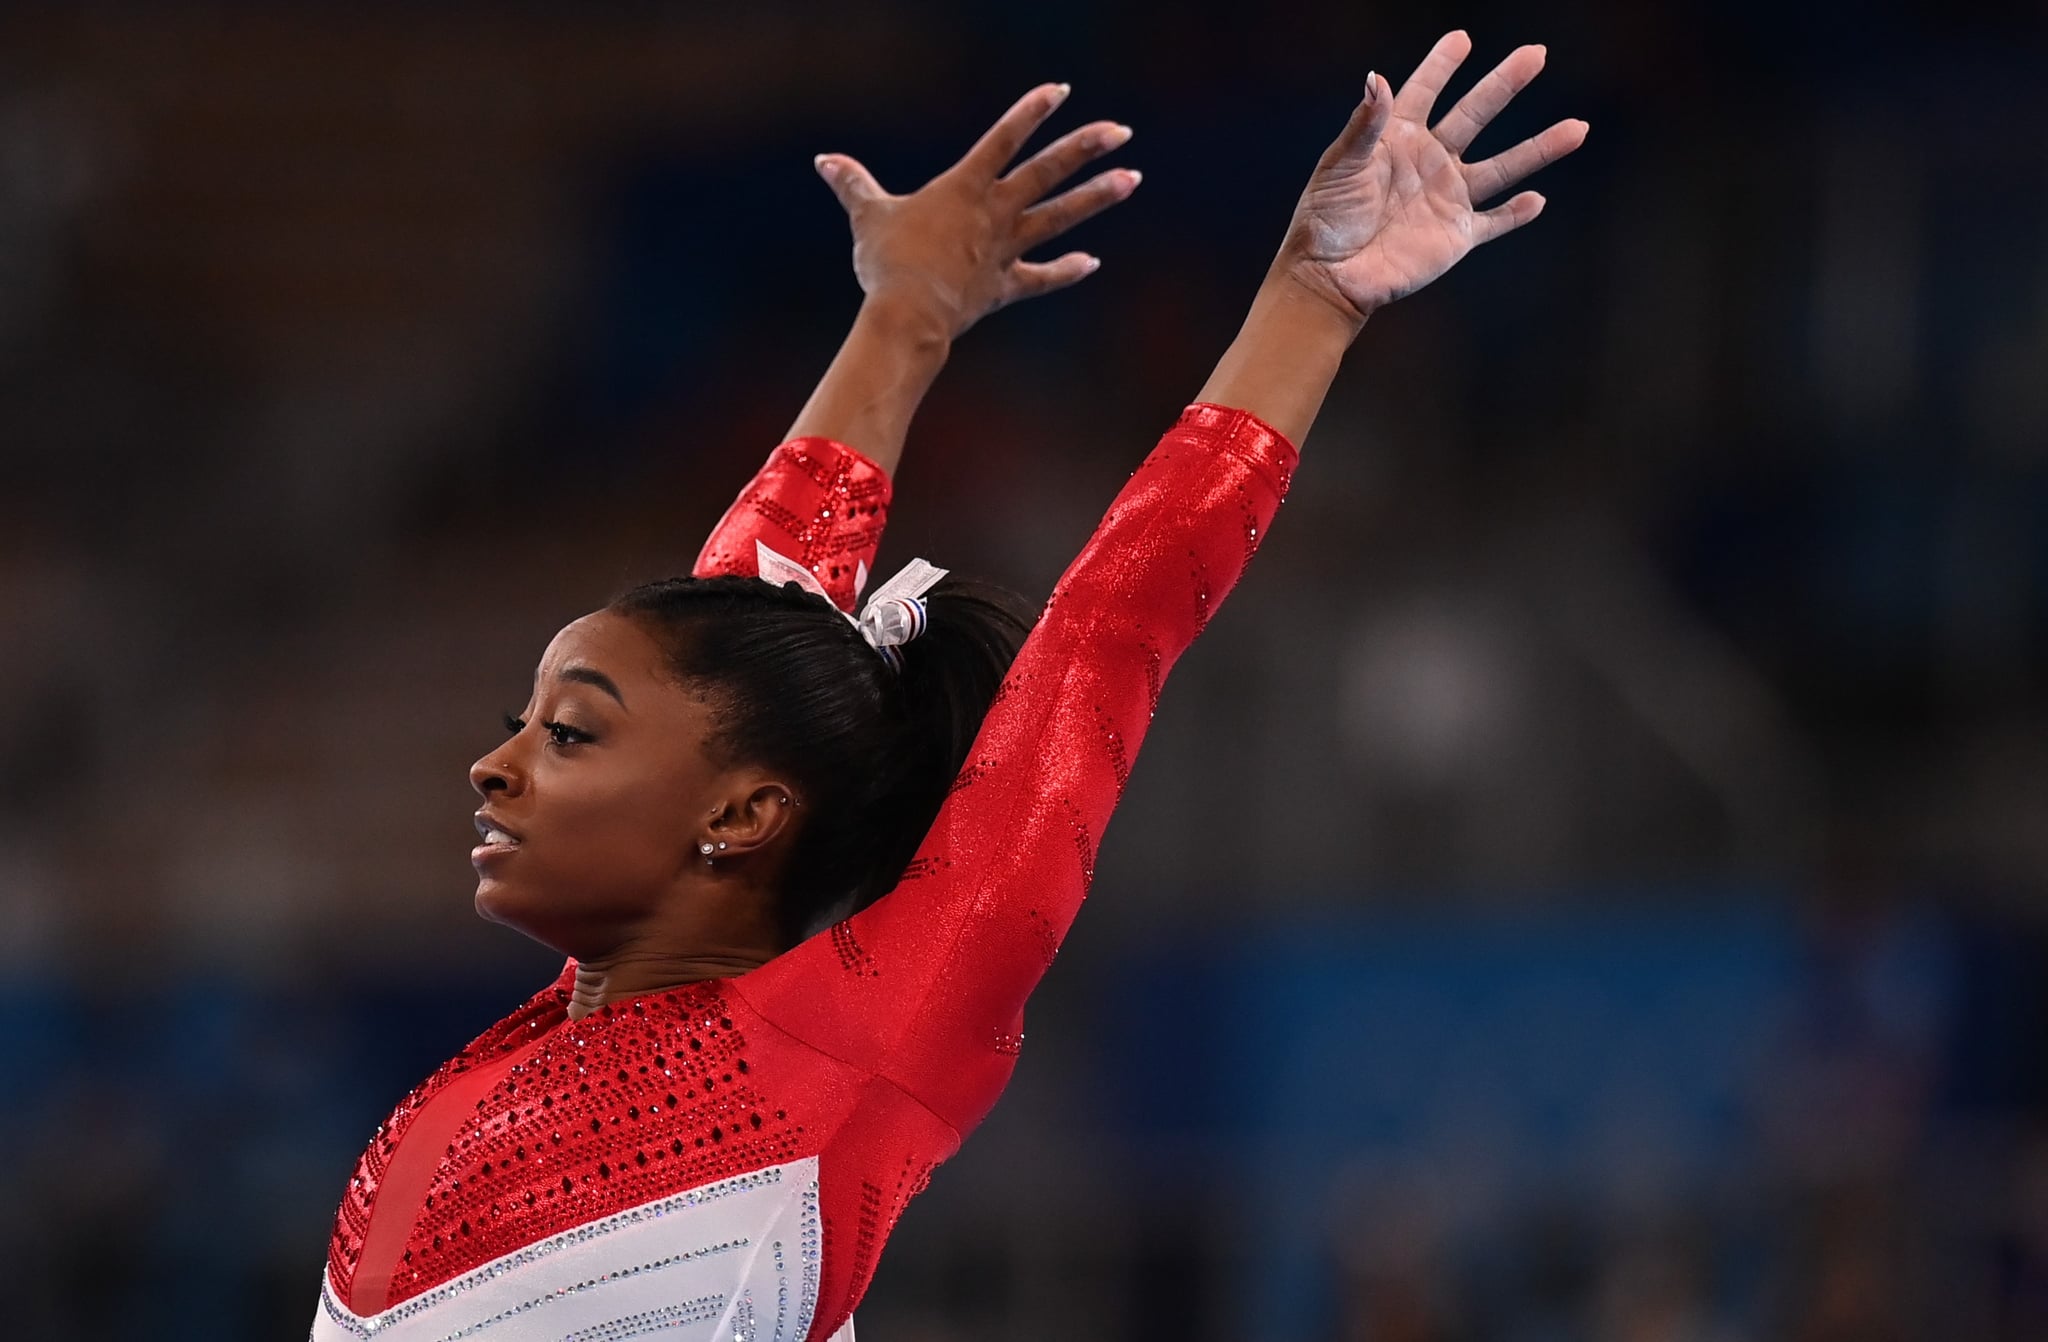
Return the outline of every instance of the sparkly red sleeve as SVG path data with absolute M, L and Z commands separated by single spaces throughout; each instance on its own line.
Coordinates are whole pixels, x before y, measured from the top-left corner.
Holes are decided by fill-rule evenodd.
M 842 609 L 852 610 L 856 599 L 856 573 L 871 567 L 884 527 L 892 489 L 882 469 L 852 448 L 825 438 L 798 438 L 778 447 L 717 524 L 693 568 L 693 576 L 756 575 L 755 540 L 811 568 Z
M 1189 408 L 1131 478 L 1060 582 L 1001 688 L 935 826 L 896 891 L 750 976 L 749 997 L 786 1029 L 845 1059 L 872 1058 L 874 1069 L 964 1134 L 985 1114 L 1006 1082 L 1020 1045 L 1023 1003 L 1046 969 L 1088 890 L 1100 835 L 1121 793 L 1169 668 L 1204 626 L 1253 554 L 1287 488 L 1297 452 L 1278 432 L 1243 411 L 1200 404 Z

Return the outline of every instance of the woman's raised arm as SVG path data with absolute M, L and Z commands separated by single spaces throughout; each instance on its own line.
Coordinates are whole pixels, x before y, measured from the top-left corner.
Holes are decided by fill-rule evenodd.
M 753 572 L 756 539 L 812 568 L 841 607 L 851 610 L 860 575 L 872 562 L 910 421 L 960 335 L 997 308 L 1074 284 L 1097 269 L 1096 259 L 1077 250 L 1045 263 L 1026 260 L 1024 255 L 1132 194 L 1140 175 L 1127 169 L 1110 169 L 1059 195 L 1048 194 L 1084 166 L 1128 141 L 1130 130 L 1102 120 L 1068 133 L 1008 172 L 1003 171 L 1033 133 L 1066 99 L 1065 86 L 1047 84 L 1028 92 L 952 167 L 909 196 L 888 194 L 861 163 L 842 154 L 820 154 L 815 165 L 846 210 L 854 239 L 853 264 L 865 297 L 848 336 L 781 445 L 716 527 L 693 571 L 699 576 Z
M 1459 30 L 1443 36 L 1396 95 L 1383 77 L 1369 73 L 1363 97 L 1343 130 L 1319 160 L 1247 319 L 1197 400 L 1247 410 L 1299 445 L 1305 438 L 1345 352 L 1375 310 L 1439 278 L 1472 249 L 1534 220 L 1545 205 L 1542 195 L 1526 190 L 1485 211 L 1478 204 L 1515 186 L 1537 169 L 1576 150 L 1585 138 L 1587 122 L 1564 120 L 1497 155 L 1469 164 L 1462 157 L 1476 137 L 1543 68 L 1545 47 L 1521 46 L 1474 85 L 1433 127 L 1428 120 L 1441 91 L 1472 49 L 1468 35 Z
M 1463 147 L 1542 66 L 1541 48 L 1518 49 L 1432 129 L 1425 123 L 1438 92 L 1470 47 L 1462 32 L 1444 37 L 1397 97 L 1376 76 L 1345 130 L 1320 160 L 1252 311 L 1201 395 L 1134 474 L 1061 581 L 998 694 L 945 808 L 897 890 L 818 939 L 749 975 L 744 990 L 766 1014 L 847 1057 L 873 1057 L 888 1078 L 965 1134 L 996 1098 L 1021 1043 L 1022 1009 L 1085 897 L 1102 833 L 1127 779 L 1170 667 L 1212 616 L 1261 542 L 1292 476 L 1297 442 L 1308 430 L 1345 350 L 1374 308 L 1430 282 L 1475 245 L 1534 218 L 1541 199 L 1526 193 L 1483 213 L 1474 204 L 1579 144 L 1585 125 L 1566 121 L 1491 161 L 1460 163 Z

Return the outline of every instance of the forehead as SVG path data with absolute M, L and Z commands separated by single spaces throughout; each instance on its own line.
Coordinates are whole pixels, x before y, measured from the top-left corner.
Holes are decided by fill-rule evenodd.
M 536 671 L 537 682 L 558 679 L 566 667 L 581 666 L 601 671 L 623 686 L 628 680 L 638 683 L 662 683 L 668 681 L 666 656 L 658 644 L 632 620 L 610 611 L 602 610 L 581 617 L 558 632 L 545 650 Z

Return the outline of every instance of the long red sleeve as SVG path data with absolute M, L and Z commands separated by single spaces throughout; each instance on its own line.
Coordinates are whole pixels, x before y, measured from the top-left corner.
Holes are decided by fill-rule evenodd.
M 857 595 L 857 577 L 871 566 L 884 528 L 892 490 L 888 477 L 878 466 L 850 447 L 822 438 L 798 438 L 780 445 L 716 525 L 693 569 L 693 576 L 756 575 L 756 540 L 811 569 L 842 609 L 852 611 Z
M 513 1318 L 534 1334 L 621 1337 L 672 1325 L 696 1337 L 828 1338 L 850 1317 L 905 1206 L 997 1100 L 1021 1045 L 1021 1012 L 1086 895 L 1098 845 L 1169 671 L 1240 575 L 1286 490 L 1296 453 L 1281 436 L 1246 413 L 1201 404 L 1189 409 L 1135 474 L 1064 577 L 999 692 L 950 798 L 899 887 L 875 905 L 750 973 L 626 999 L 569 1021 L 569 971 L 404 1097 L 363 1153 L 337 1213 L 315 1342 L 369 1337 L 463 1337 Z M 752 573 L 756 537 L 806 564 L 850 607 L 856 570 L 879 535 L 889 487 L 877 469 L 846 449 L 815 441 L 784 445 L 721 524 L 697 572 Z M 399 1157 L 418 1148 L 431 1160 L 424 1184 L 397 1179 L 392 1261 L 369 1264 L 361 1314 L 349 1307 L 371 1215 Z M 451 1103 L 462 1121 L 447 1131 L 434 1111 Z
M 1280 434 L 1247 413 L 1210 405 L 1191 406 L 1135 473 L 1058 585 L 996 698 L 949 800 L 898 888 L 873 906 L 740 981 L 741 990 L 781 1027 L 842 1058 L 873 1058 L 879 1071 L 963 1134 L 983 1117 L 1008 1079 L 1020 1041 L 1022 1004 L 1047 967 L 1087 892 L 1104 827 L 1123 789 L 1168 672 L 1239 578 L 1287 489 L 1298 454 Z

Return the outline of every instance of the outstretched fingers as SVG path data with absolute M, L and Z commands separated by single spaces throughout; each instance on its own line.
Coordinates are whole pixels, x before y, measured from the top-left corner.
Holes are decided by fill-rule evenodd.
M 1003 300 L 1005 304 L 1046 294 L 1072 285 L 1094 273 L 1101 266 L 1098 258 L 1076 250 L 1049 262 L 1015 262 L 1009 267 Z
M 1068 133 L 1044 148 L 1004 176 L 999 184 L 1024 204 L 1038 201 L 1061 182 L 1095 159 L 1124 145 L 1132 136 L 1131 127 L 1108 121 L 1098 121 Z
M 1023 96 L 981 137 L 956 166 L 984 181 L 994 181 L 1038 128 L 1066 99 L 1070 87 L 1062 84 L 1045 84 L 1035 88 Z
M 1546 199 L 1534 191 L 1525 191 L 1514 196 L 1500 206 L 1474 215 L 1472 221 L 1472 241 L 1475 246 L 1492 241 L 1532 221 L 1541 213 Z
M 1539 169 L 1573 152 L 1583 144 L 1589 128 L 1588 123 L 1579 119 L 1567 119 L 1493 157 L 1465 167 L 1469 196 L 1475 202 L 1489 198 L 1511 188 Z
M 1354 109 L 1344 128 L 1326 151 L 1321 161 L 1324 167 L 1350 170 L 1364 163 L 1370 156 L 1385 128 L 1393 101 L 1389 87 L 1383 77 L 1369 72 L 1361 101 Z
M 1547 54 L 1543 45 L 1528 45 L 1518 48 L 1475 84 L 1438 123 L 1434 133 L 1441 144 L 1455 157 L 1461 157 L 1481 132 L 1542 70 Z
M 814 166 L 851 219 L 857 217 L 858 211 L 874 200 L 886 198 L 886 194 L 863 164 L 847 155 L 828 153 L 815 156 Z
M 1142 175 L 1134 169 L 1119 168 L 1100 173 L 1083 184 L 1028 209 L 1020 217 L 1015 242 L 1018 252 L 1028 251 L 1054 238 L 1129 197 L 1142 181 Z
M 1395 97 L 1393 110 L 1395 115 L 1426 124 L 1436 101 L 1445 86 L 1471 51 L 1471 39 L 1462 29 L 1442 36 Z

